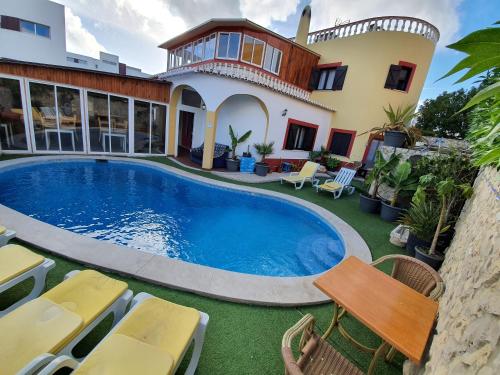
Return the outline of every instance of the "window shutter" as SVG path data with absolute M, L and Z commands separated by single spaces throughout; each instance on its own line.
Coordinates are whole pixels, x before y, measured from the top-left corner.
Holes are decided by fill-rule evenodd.
M 18 18 L 2 15 L 1 17 L 0 26 L 1 28 L 6 29 L 17 31 L 20 31 L 20 23 Z
M 332 88 L 332 90 L 342 90 L 345 79 L 348 66 L 341 66 L 336 69 L 335 76 Z
M 392 64 L 390 67 L 386 82 L 384 87 L 390 89 L 395 89 L 397 86 L 401 71 L 401 66 Z
M 313 68 L 312 71 L 310 80 L 309 85 L 309 89 L 312 90 L 316 90 L 318 85 L 321 72 L 320 69 L 316 68 Z

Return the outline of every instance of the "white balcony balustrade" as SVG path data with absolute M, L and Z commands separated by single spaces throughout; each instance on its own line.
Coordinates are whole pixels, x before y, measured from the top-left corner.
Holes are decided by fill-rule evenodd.
M 373 32 L 388 31 L 406 32 L 419 35 L 436 43 L 439 39 L 440 34 L 437 28 L 426 21 L 411 17 L 402 17 L 389 16 L 385 17 L 378 17 L 366 19 L 313 32 L 308 34 L 307 44 L 312 44 L 333 39 L 341 38 Z

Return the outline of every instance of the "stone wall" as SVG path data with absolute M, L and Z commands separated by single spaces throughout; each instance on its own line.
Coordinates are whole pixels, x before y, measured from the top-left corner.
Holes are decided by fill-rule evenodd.
M 437 333 L 434 337 L 430 350 L 430 358 L 425 367 L 424 374 L 479 374 L 483 375 L 500 373 L 500 233 L 499 229 L 500 215 L 500 173 L 493 168 L 485 168 L 475 181 L 474 195 L 465 205 L 456 228 L 456 233 L 440 272 L 447 288 L 439 302 L 439 316 L 437 326 Z

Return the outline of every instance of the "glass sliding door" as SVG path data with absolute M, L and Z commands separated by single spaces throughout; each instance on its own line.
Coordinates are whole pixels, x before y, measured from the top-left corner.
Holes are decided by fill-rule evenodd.
M 165 154 L 166 128 L 166 106 L 154 103 L 138 101 L 134 101 L 134 153 L 151 154 Z
M 16 79 L 0 78 L 0 149 L 7 150 L 27 150 L 28 147 L 23 110 L 20 81 Z
M 111 152 L 116 153 L 128 153 L 128 129 L 129 125 L 128 114 L 128 99 L 114 96 L 110 96 L 110 120 L 111 125 L 109 138 L 110 140 Z
M 56 86 L 59 127 L 59 136 L 61 148 L 61 151 L 84 151 L 83 143 L 82 124 L 80 102 L 80 91 L 76 89 Z
M 92 92 L 87 93 L 88 110 L 89 132 L 89 136 L 90 152 L 103 152 L 110 149 L 109 147 L 109 117 L 108 96 L 104 94 Z M 105 148 L 105 143 L 106 141 L 108 144 Z
M 134 153 L 149 153 L 150 139 L 150 103 L 138 101 L 134 101 Z
M 151 119 L 151 148 L 150 153 L 155 154 L 165 154 L 166 130 L 166 105 L 152 104 Z
M 30 92 L 32 117 L 34 130 L 35 144 L 37 150 L 46 150 L 59 151 L 59 137 L 57 123 L 57 117 L 55 103 L 55 87 L 51 85 L 30 82 L 29 86 Z

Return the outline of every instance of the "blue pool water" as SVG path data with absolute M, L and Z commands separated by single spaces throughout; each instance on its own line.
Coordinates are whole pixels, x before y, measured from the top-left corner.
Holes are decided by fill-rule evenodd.
M 205 184 L 154 168 L 130 162 L 100 162 L 86 160 L 34 163 L 0 171 L 0 203 L 27 215 L 48 223 L 86 236 L 185 261 L 243 273 L 274 276 L 301 276 L 319 273 L 337 264 L 344 256 L 344 245 L 337 232 L 317 215 L 300 206 L 271 197 L 246 193 Z

